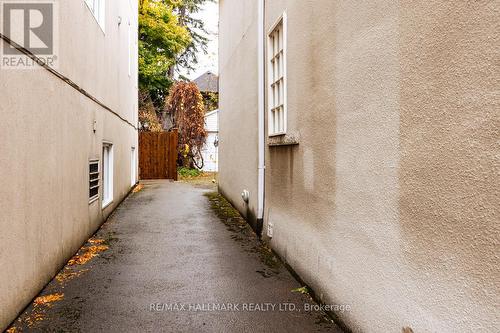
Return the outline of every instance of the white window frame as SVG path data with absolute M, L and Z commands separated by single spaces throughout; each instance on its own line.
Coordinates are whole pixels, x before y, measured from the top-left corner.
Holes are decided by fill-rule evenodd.
M 114 153 L 113 144 L 109 142 L 103 142 L 102 153 L 102 173 L 101 171 L 102 179 L 102 208 L 104 209 L 113 202 L 113 194 L 114 172 Z
M 132 187 L 136 185 L 137 181 L 137 158 L 136 149 L 137 148 L 133 147 L 131 149 L 131 185 Z
M 287 15 L 285 11 L 278 19 L 268 32 L 267 37 L 267 69 L 268 83 L 267 81 L 268 91 L 267 101 L 268 107 L 268 136 L 277 136 L 286 134 L 287 130 L 287 65 Z M 281 34 L 281 46 L 279 42 L 279 37 L 277 43 L 274 42 L 277 31 Z
M 84 0 L 87 6 L 91 13 L 103 32 L 105 32 L 106 4 L 106 0 Z

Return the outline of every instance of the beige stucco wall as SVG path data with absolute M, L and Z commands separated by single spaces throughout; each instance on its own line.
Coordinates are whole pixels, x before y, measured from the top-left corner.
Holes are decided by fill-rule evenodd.
M 376 1 L 312 1 L 266 0 L 266 31 L 286 9 L 288 20 L 288 133 L 300 138 L 296 146 L 268 147 L 266 155 L 266 211 L 264 232 L 268 223 L 273 225 L 274 237 L 266 240 L 327 303 L 350 304 L 351 311 L 337 314 L 356 332 L 400 332 L 405 325 L 417 332 L 493 332 L 499 326 L 498 305 L 500 280 L 498 250 L 500 244 L 499 207 L 499 115 L 498 16 L 500 5 L 498 1 L 413 2 L 380 0 Z M 222 41 L 229 28 L 237 29 L 240 20 L 224 12 L 226 0 L 222 5 L 220 37 Z M 238 140 L 220 147 L 233 150 L 232 159 L 247 158 L 254 150 L 245 150 Z M 241 45 L 223 56 L 240 58 L 256 51 L 257 44 Z M 236 178 L 239 171 L 229 164 L 221 165 L 221 184 L 230 172 Z M 247 56 L 248 64 L 237 78 L 246 77 L 256 69 Z M 238 99 L 247 92 L 238 90 L 229 97 L 222 90 L 220 98 Z M 225 72 L 220 85 L 235 84 L 226 81 L 234 76 Z M 231 124 L 235 132 L 242 130 L 245 122 Z
M 238 1 L 220 0 L 220 29 L 225 34 L 220 38 L 219 49 L 219 83 L 220 98 L 219 103 L 220 114 L 219 119 L 220 123 L 219 138 L 220 142 L 219 157 L 219 189 L 246 217 L 256 227 L 258 164 L 257 155 L 258 151 L 256 143 L 257 142 L 258 88 L 256 83 L 258 78 L 257 61 L 257 50 L 254 46 L 257 42 L 257 20 L 258 10 L 257 1 L 250 0 Z M 250 199 L 248 205 L 242 200 L 241 193 L 245 190 L 249 191 Z
M 4 329 L 100 225 L 131 189 L 131 147 L 137 147 L 137 133 L 134 128 L 45 70 L 0 70 L 0 118 L 2 125 L 0 136 L 2 147 L 0 157 L 0 172 L 2 179 L 0 190 L 1 229 L 0 238 L 0 330 Z M 133 1 L 107 1 L 105 34 L 99 27 L 83 1 L 60 1 L 59 71 L 131 123 L 137 124 L 137 45 L 132 42 L 132 73 L 128 76 L 128 21 L 132 26 L 132 41 L 136 41 L 137 27 L 137 4 Z M 102 141 L 112 142 L 114 150 L 114 202 L 103 210 L 99 200 L 89 205 L 88 163 L 90 159 L 102 159 Z M 118 27 L 118 16 L 122 16 L 122 25 Z M 97 123 L 95 134 L 92 127 L 95 119 Z

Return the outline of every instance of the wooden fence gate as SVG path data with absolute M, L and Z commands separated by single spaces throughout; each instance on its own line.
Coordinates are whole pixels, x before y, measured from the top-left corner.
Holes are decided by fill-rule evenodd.
M 177 130 L 169 132 L 162 132 L 158 133 L 148 132 L 139 132 L 139 173 L 140 179 L 170 179 L 177 180 L 177 156 L 178 134 Z

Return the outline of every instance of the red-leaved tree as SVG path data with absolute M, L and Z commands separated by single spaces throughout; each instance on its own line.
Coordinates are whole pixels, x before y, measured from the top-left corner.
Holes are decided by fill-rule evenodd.
M 201 152 L 206 141 L 207 133 L 204 122 L 205 109 L 203 102 L 203 98 L 196 84 L 188 82 L 178 82 L 171 87 L 166 107 L 166 111 L 170 116 L 173 126 L 178 129 L 179 137 L 179 152 L 183 159 L 184 166 L 189 167 L 193 164 L 200 169 L 203 167 L 203 160 Z

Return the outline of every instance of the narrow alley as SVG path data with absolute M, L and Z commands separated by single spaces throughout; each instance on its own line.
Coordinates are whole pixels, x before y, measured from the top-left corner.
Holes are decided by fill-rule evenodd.
M 130 194 L 102 227 L 69 262 L 13 324 L 9 331 L 114 332 L 315 332 L 342 332 L 325 313 L 308 310 L 314 302 L 278 259 L 262 245 L 243 221 L 222 198 L 205 185 L 165 181 L 151 181 L 143 183 Z

